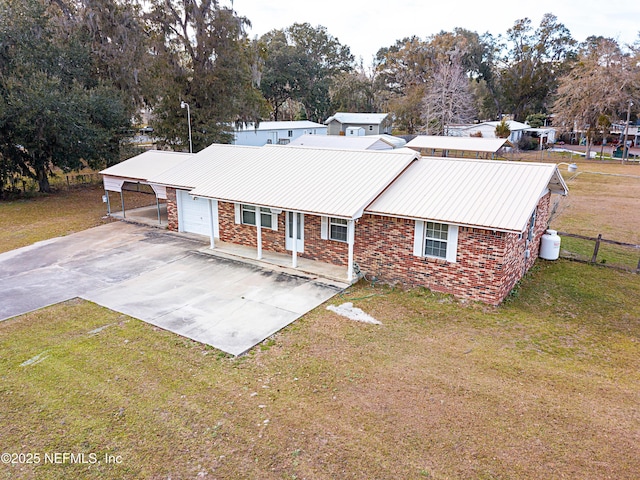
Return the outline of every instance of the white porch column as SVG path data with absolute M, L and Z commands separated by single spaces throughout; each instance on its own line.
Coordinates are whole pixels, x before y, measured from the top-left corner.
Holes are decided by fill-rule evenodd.
M 257 237 L 257 259 L 260 260 L 262 259 L 262 242 L 261 219 L 261 212 L 260 207 L 256 205 L 255 210 L 256 217 Z
M 292 267 L 297 269 L 297 236 L 298 232 L 297 223 L 298 214 L 295 212 L 291 212 L 292 218 L 292 233 L 291 231 L 292 237 Z M 288 220 L 288 212 L 287 214 L 287 222 Z
M 213 201 L 212 199 L 208 199 L 209 222 L 210 232 L 210 248 L 213 249 L 215 248 L 215 243 L 214 239 L 215 235 L 215 225 L 213 211 Z
M 354 252 L 354 240 L 355 236 L 354 234 L 355 226 L 355 222 L 353 219 L 349 219 L 347 225 L 348 229 L 347 233 L 348 251 L 348 267 L 347 278 L 350 283 L 353 279 L 353 274 Z

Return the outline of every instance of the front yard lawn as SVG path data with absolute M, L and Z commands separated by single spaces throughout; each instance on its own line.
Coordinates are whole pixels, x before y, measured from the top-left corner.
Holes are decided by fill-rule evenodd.
M 540 262 L 507 303 L 498 308 L 466 303 L 424 290 L 402 291 L 360 284 L 330 301 L 336 305 L 349 300 L 382 322 L 382 326 L 356 323 L 319 307 L 245 356 L 234 359 L 212 349 L 84 301 L 71 301 L 0 323 L 0 433 L 2 453 L 40 453 L 41 464 L 0 465 L 0 478 L 150 478 L 259 478 L 263 479 L 324 478 L 366 479 L 377 478 L 493 479 L 588 478 L 637 479 L 640 465 L 640 276 L 566 261 Z M 43 463 L 45 452 L 84 453 L 87 463 Z

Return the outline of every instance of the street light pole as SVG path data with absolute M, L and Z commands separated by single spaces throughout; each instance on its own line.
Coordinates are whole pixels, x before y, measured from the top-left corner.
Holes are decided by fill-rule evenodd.
M 189 143 L 189 152 L 193 154 L 192 141 L 191 125 L 190 114 L 190 108 L 189 104 L 183 101 L 182 100 L 180 105 L 182 109 L 186 108 L 187 109 L 188 121 Z
M 624 164 L 626 158 L 628 161 L 628 151 L 629 149 L 627 145 L 628 133 L 629 129 L 630 115 L 630 111 L 632 106 L 634 105 L 632 101 L 630 99 L 627 113 L 626 124 L 624 139 L 623 147 L 622 164 Z

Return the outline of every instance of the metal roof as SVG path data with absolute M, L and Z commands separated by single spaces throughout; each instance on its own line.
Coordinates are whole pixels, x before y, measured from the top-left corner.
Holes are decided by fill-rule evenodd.
M 496 153 L 506 143 L 507 139 L 493 138 L 460 137 L 446 136 L 431 136 L 421 135 L 407 143 L 406 147 L 421 149 L 452 150 L 481 152 Z
M 199 184 L 190 194 L 197 196 L 214 198 L 220 200 L 343 218 L 356 218 L 361 215 L 364 208 L 375 198 L 409 165 L 420 156 L 415 152 L 397 153 L 393 151 L 351 151 L 331 149 L 267 145 L 255 150 L 254 154 L 244 157 L 239 161 L 223 161 L 206 178 L 201 174 Z M 198 155 L 184 166 L 190 168 L 201 154 Z
M 386 113 L 358 113 L 338 112 L 327 119 L 324 123 L 327 124 L 334 120 L 336 120 L 341 123 L 354 124 L 380 124 L 390 114 Z
M 548 189 L 554 193 L 567 194 L 567 188 L 555 164 L 509 162 L 488 160 L 475 160 L 423 157 L 411 165 L 384 193 L 364 210 L 368 213 L 434 221 L 511 232 L 523 232 L 542 194 Z
M 146 181 L 150 178 L 183 163 L 190 158 L 193 154 L 185 153 L 155 150 L 150 150 L 101 171 L 99 174 Z
M 151 177 L 153 183 L 181 188 L 192 189 L 199 185 L 208 178 L 216 175 L 219 170 L 224 170 L 230 164 L 238 162 L 242 162 L 245 158 L 253 157 L 261 147 L 251 146 L 245 146 L 222 144 L 213 144 L 196 154 L 186 162 L 178 166 Z
M 350 137 L 335 135 L 311 135 L 307 134 L 299 137 L 291 141 L 287 146 L 302 146 L 320 148 L 330 148 L 346 150 L 390 150 L 394 146 L 383 140 L 377 136 L 354 136 Z
M 260 122 L 256 128 L 255 123 L 250 123 L 241 126 L 236 130 L 241 131 L 249 131 L 256 130 L 260 131 L 269 130 L 284 130 L 307 129 L 319 129 L 317 128 L 327 129 L 326 125 L 305 120 L 303 121 L 268 121 Z

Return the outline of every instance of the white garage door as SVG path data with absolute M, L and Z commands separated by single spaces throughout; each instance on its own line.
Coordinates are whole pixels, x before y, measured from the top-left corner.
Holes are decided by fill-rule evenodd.
M 177 190 L 177 197 L 179 217 L 179 227 L 180 231 L 199 234 L 209 236 L 210 232 L 209 209 L 208 200 L 201 198 L 195 198 L 190 196 L 187 191 Z

